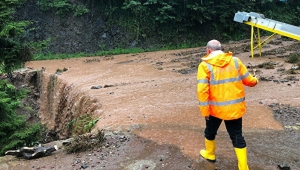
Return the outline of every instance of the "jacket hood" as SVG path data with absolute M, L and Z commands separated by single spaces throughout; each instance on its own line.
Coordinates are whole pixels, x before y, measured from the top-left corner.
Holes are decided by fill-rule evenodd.
M 215 51 L 211 52 L 213 53 L 208 54 L 201 59 L 204 61 L 205 61 L 210 64 L 218 67 L 223 67 L 227 65 L 228 65 L 232 58 L 232 52 L 224 53 L 223 51 L 219 50 Z

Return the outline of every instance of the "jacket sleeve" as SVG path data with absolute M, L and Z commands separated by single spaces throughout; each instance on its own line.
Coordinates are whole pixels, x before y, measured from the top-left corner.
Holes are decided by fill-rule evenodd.
M 197 93 L 199 104 L 200 111 L 203 117 L 208 116 L 209 116 L 209 108 L 208 104 L 209 94 L 209 71 L 205 63 L 203 62 L 201 62 L 198 67 L 197 80 Z
M 238 59 L 239 67 L 239 72 L 241 76 L 243 84 L 247 86 L 253 87 L 254 86 L 258 83 L 258 79 L 257 78 L 252 76 L 252 75 L 248 70 L 244 64 L 239 60 L 241 59 Z

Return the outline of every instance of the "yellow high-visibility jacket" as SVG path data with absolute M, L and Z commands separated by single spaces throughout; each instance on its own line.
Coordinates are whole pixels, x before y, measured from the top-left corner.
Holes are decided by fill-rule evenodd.
M 226 53 L 219 50 L 218 51 L 214 51 L 210 54 L 203 57 L 201 62 L 198 67 L 197 82 L 197 94 L 199 102 L 200 111 L 203 116 L 207 116 L 211 115 L 218 118 L 225 120 L 230 120 L 237 119 L 241 117 L 245 114 L 246 110 L 245 97 L 244 85 L 252 87 L 257 84 L 258 80 L 250 74 L 244 64 L 237 58 L 232 56 L 232 52 Z

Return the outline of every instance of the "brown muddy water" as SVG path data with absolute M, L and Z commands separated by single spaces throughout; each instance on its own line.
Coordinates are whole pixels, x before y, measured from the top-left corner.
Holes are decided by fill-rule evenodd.
M 66 139 L 72 135 L 65 128 L 66 124 L 75 118 L 90 112 L 99 119 L 95 128 L 107 130 L 108 135 L 104 147 L 81 153 L 68 155 L 61 151 L 50 156 L 34 160 L 17 160 L 10 158 L 0 162 L 0 166 L 9 169 L 19 169 L 23 167 L 30 169 L 83 169 L 82 164 L 89 165 L 84 169 L 122 169 L 135 170 L 158 169 L 177 170 L 190 169 L 201 170 L 212 169 L 237 170 L 237 160 L 229 137 L 223 123 L 216 138 L 217 146 L 216 153 L 217 161 L 214 165 L 199 157 L 199 150 L 204 148 L 204 134 L 205 122 L 199 112 L 196 91 L 196 70 L 206 47 L 201 48 L 122 55 L 86 57 L 74 59 L 29 62 L 25 66 L 34 69 L 44 69 L 41 83 L 40 102 L 40 117 L 42 122 L 55 132 L 60 139 Z M 300 115 L 299 111 L 300 103 L 300 89 L 299 74 L 290 75 L 283 71 L 291 68 L 292 64 L 285 62 L 284 56 L 299 49 L 299 42 L 277 39 L 278 43 L 271 44 L 264 49 L 266 55 L 262 57 L 249 58 L 250 53 L 244 49 L 248 42 L 242 41 L 223 45 L 224 49 L 230 50 L 243 61 L 251 72 L 255 67 L 259 72 L 259 77 L 264 77 L 257 86 L 252 88 L 246 87 L 247 112 L 243 119 L 243 132 L 247 143 L 249 168 L 253 170 L 300 169 Z M 274 69 L 259 68 L 257 64 L 273 62 Z M 120 142 L 119 136 L 126 136 L 126 142 Z M 286 49 L 275 52 L 282 47 Z M 67 71 L 56 72 L 63 69 Z

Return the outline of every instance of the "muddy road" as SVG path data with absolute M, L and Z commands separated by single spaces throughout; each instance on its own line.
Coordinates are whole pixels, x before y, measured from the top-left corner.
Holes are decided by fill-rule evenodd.
M 216 154 L 218 161 L 214 164 L 208 163 L 199 156 L 199 150 L 204 148 L 204 134 L 205 122 L 199 112 L 196 90 L 196 71 L 201 58 L 205 53 L 205 46 L 193 49 L 189 49 L 109 56 L 84 57 L 73 59 L 29 62 L 25 66 L 34 69 L 44 69 L 43 93 L 40 99 L 40 115 L 41 121 L 57 131 L 63 128 L 71 119 L 72 113 L 81 110 L 80 114 L 91 110 L 93 115 L 99 118 L 95 128 L 106 130 L 106 139 L 103 146 L 85 152 L 74 154 L 66 154 L 60 141 L 53 142 L 47 145 L 59 144 L 60 150 L 47 157 L 31 160 L 19 159 L 9 156 L 0 159 L 0 169 L 117 169 L 139 170 L 148 169 L 197 169 L 211 169 L 234 170 L 238 168 L 235 153 L 223 123 L 216 138 L 217 145 Z M 263 48 L 263 56 L 250 57 L 249 46 L 249 40 L 223 44 L 224 51 L 232 51 L 234 55 L 240 58 L 252 73 L 254 72 L 260 79 L 259 84 L 253 88 L 246 87 L 247 112 L 243 119 L 243 133 L 247 143 L 249 169 L 256 170 L 291 169 L 295 170 L 300 169 L 300 80 L 300 70 L 293 70 L 295 74 L 291 74 L 290 70 L 294 65 L 286 61 L 292 52 L 299 55 L 300 43 L 292 40 L 278 37 Z M 56 77 L 57 90 L 51 98 L 47 90 L 50 77 Z M 70 109 L 59 110 L 61 103 L 65 103 L 64 108 Z M 59 138 L 66 138 L 66 133 L 62 132 Z

